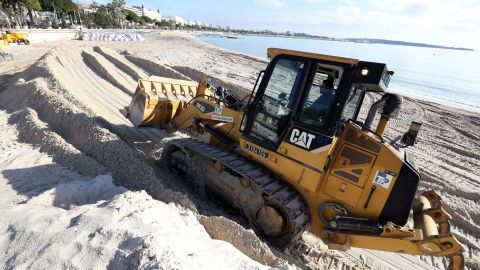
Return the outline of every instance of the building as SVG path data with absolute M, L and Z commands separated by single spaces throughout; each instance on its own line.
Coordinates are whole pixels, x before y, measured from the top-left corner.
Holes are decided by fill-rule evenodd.
M 85 14 L 96 13 L 96 9 L 97 10 L 95 6 L 93 4 L 92 6 L 81 4 L 77 4 L 78 10 L 79 10 L 85 13 Z
M 50 12 L 46 11 L 44 12 L 37 12 L 36 17 L 37 17 L 42 21 L 48 22 L 51 24 L 56 24 L 60 23 L 60 21 L 56 14 L 54 12 Z
M 141 8 L 140 6 L 129 6 L 125 5 L 123 8 L 126 10 L 132 11 L 134 13 L 138 16 L 140 17 L 142 16 L 146 16 L 153 20 L 161 21 L 163 19 L 159 10 L 152 10 L 145 8 L 142 4 Z
M 144 8 L 142 11 L 143 12 L 143 16 L 146 16 L 152 19 L 153 20 L 161 21 L 162 19 L 162 18 L 161 14 L 159 10 L 156 11 L 147 9 Z
M 143 16 L 143 10 L 144 8 L 142 4 L 142 7 L 136 6 L 128 6 L 126 5 L 122 7 L 126 10 L 128 10 L 134 13 L 135 14 L 140 17 Z
M 168 16 L 164 17 L 164 20 L 172 22 L 175 24 L 185 25 L 187 22 L 188 21 L 183 18 L 178 16 Z

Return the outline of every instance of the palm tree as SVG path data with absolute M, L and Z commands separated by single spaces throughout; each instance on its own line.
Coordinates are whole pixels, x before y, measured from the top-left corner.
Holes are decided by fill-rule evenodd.
M 18 25 L 21 25 L 21 21 L 19 17 L 21 13 L 21 9 L 19 5 L 18 5 L 20 1 L 14 0 L 4 0 L 1 2 L 1 6 L 8 17 L 10 22 L 14 23 Z M 12 27 L 12 25 L 9 26 Z
M 10 16 L 8 16 L 8 15 L 3 9 L 2 5 L 0 5 L 0 18 L 3 17 L 6 19 L 6 23 L 9 29 L 11 26 Z M 1 20 L 3 21 L 0 21 L 0 28 L 2 28 L 5 21 Z
M 126 16 L 122 11 L 123 10 L 123 6 L 126 4 L 124 0 L 113 0 L 111 3 L 107 4 L 107 8 L 109 13 L 111 14 L 114 19 L 118 21 L 119 25 L 123 28 L 123 21 L 125 20 Z

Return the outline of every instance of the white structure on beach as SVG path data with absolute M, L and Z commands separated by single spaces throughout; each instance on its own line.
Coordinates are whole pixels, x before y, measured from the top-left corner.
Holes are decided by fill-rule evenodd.
M 140 6 L 129 6 L 125 5 L 123 8 L 127 10 L 131 11 L 137 15 L 138 16 L 146 16 L 152 19 L 153 20 L 161 21 L 163 19 L 159 10 L 152 10 L 145 8 L 142 4 L 141 8 Z

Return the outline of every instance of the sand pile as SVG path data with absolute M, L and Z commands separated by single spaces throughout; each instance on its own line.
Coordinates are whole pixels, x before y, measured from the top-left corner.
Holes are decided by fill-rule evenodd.
M 102 55 L 116 66 L 118 70 L 120 70 L 127 74 L 136 82 L 140 78 L 147 78 L 150 76 L 143 69 L 137 68 L 134 64 L 130 62 L 116 51 L 105 47 L 96 46 L 92 49 L 96 52 Z
M 37 269 L 67 268 L 72 269 L 159 269 L 188 268 L 194 265 L 196 269 L 268 269 L 252 260 L 224 241 L 212 240 L 192 212 L 153 199 L 143 191 L 134 192 L 115 185 L 110 175 L 101 175 L 93 178 L 80 175 L 68 168 L 53 162 L 52 158 L 29 145 L 17 142 L 19 134 L 15 126 L 7 124 L 9 115 L 0 110 L 1 149 L 0 162 L 0 209 L 2 216 L 0 223 L 0 264 L 6 269 L 28 268 Z M 291 269 L 286 265 L 281 269 Z
M 184 268 L 194 264 L 198 268 L 211 269 L 212 264 L 218 268 L 245 269 L 266 269 L 223 241 L 212 240 L 190 211 L 182 210 L 172 204 L 168 205 L 153 199 L 144 192 L 135 192 L 113 185 L 111 176 L 103 175 L 93 178 L 80 175 L 68 168 L 53 162 L 52 158 L 29 145 L 18 142 L 19 132 L 15 126 L 7 124 L 7 120 L 13 117 L 0 110 L 1 149 L 0 162 L 0 208 L 3 216 L 0 222 L 0 263 L 5 269 L 28 268 L 108 268 L 112 269 L 161 268 Z M 216 261 L 210 259 L 211 254 L 215 254 Z
M 18 128 L 27 134 L 21 137 L 26 141 L 33 140 L 41 146 L 43 141 L 47 146 L 53 136 L 41 140 L 41 136 L 35 136 L 35 132 L 40 132 L 42 128 L 48 125 L 49 130 L 58 134 L 57 138 L 60 144 L 67 144 L 76 149 L 73 153 L 81 153 L 94 159 L 112 172 L 118 184 L 134 189 L 149 182 L 154 183 L 156 179 L 155 173 L 151 167 L 147 165 L 137 152 L 130 147 L 117 136 L 101 126 L 96 120 L 80 110 L 57 93 L 50 91 L 47 83 L 44 79 L 38 78 L 25 83 L 18 83 L 0 94 L 0 106 L 11 111 L 21 110 L 10 122 L 19 123 Z M 89 165 L 95 163 L 80 163 L 74 164 L 79 171 L 87 172 L 91 171 Z M 57 148 L 52 148 L 50 154 L 56 158 Z M 130 182 L 136 178 L 141 179 L 144 183 Z M 65 151 L 59 147 L 59 154 L 63 155 Z M 33 124 L 27 125 L 22 124 L 29 121 Z M 30 111 L 22 108 L 29 108 L 35 111 Z
M 33 268 L 50 268 L 157 269 L 188 268 L 195 264 L 195 269 L 263 269 L 267 268 L 251 260 L 226 242 L 211 239 L 192 213 L 152 199 L 144 192 L 132 192 L 114 185 L 110 176 L 100 176 L 88 181 L 75 181 L 57 186 L 34 197 L 24 204 L 13 207 L 3 207 L 1 225 L 2 237 L 0 263 L 8 268 L 15 268 L 21 265 Z
M 141 151 L 159 142 L 166 135 L 156 130 L 136 130 L 119 114 L 118 109 L 128 104 L 130 97 L 124 97 L 126 93 L 110 82 L 119 78 L 120 69 L 113 69 L 114 63 L 105 70 L 106 58 L 90 49 L 57 48 L 48 53 L 32 66 L 16 76 L 16 82 L 0 93 L 0 108 L 8 110 L 12 114 L 9 118 L 9 123 L 14 124 L 18 131 L 20 141 L 34 145 L 42 151 L 51 155 L 54 161 L 71 168 L 83 175 L 93 177 L 98 174 L 111 173 L 115 183 L 131 190 L 145 190 L 157 199 L 176 203 L 194 211 L 204 223 L 221 230 L 229 230 L 240 239 L 244 239 L 243 235 L 248 235 L 250 239 L 256 239 L 257 243 L 261 242 L 255 234 L 232 222 L 228 223 L 197 213 L 196 205 L 184 194 L 164 188 L 164 178 L 168 176 L 151 163 Z M 257 261 L 271 265 L 280 265 L 283 261 L 275 257 L 267 246 L 244 248 L 246 242 L 235 239 L 228 235 L 216 235 L 212 233 L 212 238 L 229 240 Z M 78 84 L 78 80 L 88 76 L 90 85 Z M 96 89 L 86 88 L 94 85 L 108 91 L 109 95 Z M 67 201 L 52 205 L 60 207 L 69 203 Z M 107 108 L 97 107 L 92 98 Z M 77 52 L 66 57 L 63 51 Z M 79 63 L 68 68 L 64 66 L 72 63 Z M 87 95 L 84 91 L 88 91 L 97 95 Z M 74 187 L 67 187 L 59 190 L 68 190 Z M 108 104 L 114 100 L 118 102 Z M 238 227 L 227 227 L 234 225 Z

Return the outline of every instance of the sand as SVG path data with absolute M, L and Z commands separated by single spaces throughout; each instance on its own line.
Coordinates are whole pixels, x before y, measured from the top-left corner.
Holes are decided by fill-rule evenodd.
M 196 80 L 204 74 L 211 76 L 221 85 L 245 94 L 250 91 L 259 72 L 267 66 L 265 61 L 217 48 L 180 33 L 147 34 L 145 42 L 115 42 L 65 41 L 7 48 L 14 54 L 15 62 L 0 65 L 0 110 L 6 110 L 3 116 L 17 135 L 13 138 L 5 139 L 2 128 L 2 144 L 16 143 L 33 147 L 44 155 L 48 155 L 52 163 L 65 167 L 89 179 L 108 173 L 112 175 L 113 182 L 130 190 L 144 190 L 156 200 L 175 203 L 176 207 L 191 214 L 213 238 L 227 241 L 255 261 L 274 267 L 282 266 L 286 261 L 304 269 L 413 269 L 444 269 L 447 263 L 440 258 L 422 257 L 356 249 L 343 252 L 329 250 L 313 235 L 305 233 L 302 241 L 285 250 L 276 250 L 243 226 L 242 220 L 211 202 L 205 201 L 155 165 L 152 150 L 168 136 L 164 132 L 152 129 L 135 129 L 118 111 L 129 103 L 138 77 L 154 75 Z M 420 190 L 435 189 L 442 195 L 446 209 L 452 214 L 452 231 L 467 249 L 465 255 L 468 269 L 479 269 L 480 261 L 480 206 L 478 202 L 480 187 L 480 137 L 480 116 L 478 112 L 471 112 L 427 101 L 406 97 L 402 115 L 390 122 L 387 137 L 393 138 L 406 131 L 412 120 L 421 120 L 424 124 L 417 144 L 409 149 L 419 163 L 423 179 Z M 371 103 L 379 97 L 371 95 L 364 103 Z M 41 175 L 36 181 L 43 182 Z M 19 178 L 29 177 L 19 174 Z M 7 155 L 2 151 L 0 157 Z M 21 199 L 13 200 L 20 203 Z
M 114 185 L 112 175 L 99 175 L 93 178 L 80 175 L 75 171 L 56 162 L 39 148 L 19 142 L 19 133 L 15 126 L 7 123 L 10 116 L 4 111 L 0 111 L 0 128 L 2 135 L 0 142 L 2 153 L 0 157 L 0 211 L 2 215 L 0 222 L 0 264 L 3 269 L 270 269 L 247 257 L 227 242 L 212 239 L 191 211 L 153 199 L 144 191 L 131 191 L 123 187 Z M 292 269 L 287 265 L 281 269 Z

